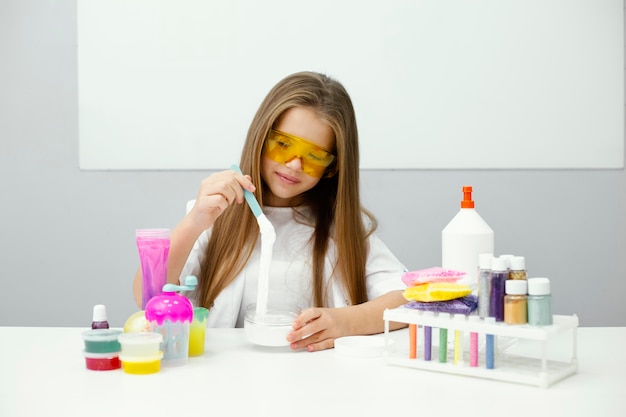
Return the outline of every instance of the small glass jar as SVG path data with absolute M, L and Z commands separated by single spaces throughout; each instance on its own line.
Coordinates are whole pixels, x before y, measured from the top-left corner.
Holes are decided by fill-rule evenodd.
M 525 257 L 521 256 L 515 256 L 510 259 L 509 279 L 514 280 L 526 280 Z
M 492 259 L 491 280 L 491 289 L 489 311 L 489 317 L 495 317 L 496 321 L 500 322 L 504 321 L 504 307 L 505 287 L 505 283 L 508 278 L 507 259 L 502 257 L 495 257 Z
M 526 280 L 514 280 L 508 279 L 505 284 L 506 295 L 504 298 L 504 322 L 508 324 L 526 324 L 528 321 L 527 298 L 527 284 Z
M 492 288 L 491 266 L 492 264 L 493 254 L 489 253 L 479 254 L 478 275 L 478 312 L 481 319 L 489 316 L 490 306 L 490 300 Z
M 532 278 L 528 279 L 528 321 L 530 325 L 539 326 L 553 325 L 552 304 L 552 300 L 550 288 L 550 282 L 548 278 L 539 277 L 541 278 Z

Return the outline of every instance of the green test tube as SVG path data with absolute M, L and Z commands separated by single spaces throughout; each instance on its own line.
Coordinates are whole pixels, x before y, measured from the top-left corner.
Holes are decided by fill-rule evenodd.
M 441 328 L 439 330 L 439 362 L 444 363 L 447 361 L 447 329 Z

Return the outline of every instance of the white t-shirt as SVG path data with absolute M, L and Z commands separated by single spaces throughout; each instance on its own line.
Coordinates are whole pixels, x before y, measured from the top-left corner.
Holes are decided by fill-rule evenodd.
M 267 303 L 269 307 L 276 304 L 285 306 L 294 312 L 312 306 L 312 260 L 310 239 L 314 229 L 295 220 L 293 216 L 293 209 L 288 207 L 264 207 L 264 214 L 274 227 L 276 239 L 272 249 L 272 257 L 269 269 L 269 289 Z M 211 327 L 243 327 L 246 306 L 256 303 L 262 244 L 259 237 L 250 259 L 240 274 L 218 295 L 210 312 L 207 325 Z M 390 291 L 405 289 L 406 285 L 400 280 L 405 268 L 380 239 L 373 235 L 369 239 L 369 249 L 366 266 L 366 284 L 368 299 L 376 298 Z M 191 274 L 201 279 L 200 268 L 205 258 L 210 233 L 210 229 L 200 235 L 191 252 L 181 273 L 181 278 Z M 349 301 L 341 284 L 334 280 L 330 283 L 329 307 L 340 307 L 349 305 Z M 336 256 L 334 241 L 331 239 L 327 253 L 325 268 L 325 280 L 328 284 Z M 195 293 L 186 294 L 196 306 Z

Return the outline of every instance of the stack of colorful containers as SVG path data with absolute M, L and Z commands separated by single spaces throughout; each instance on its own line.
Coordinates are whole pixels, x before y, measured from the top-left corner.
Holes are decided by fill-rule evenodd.
M 404 306 L 423 311 L 444 312 L 458 314 L 469 314 L 477 308 L 477 297 L 472 294 L 472 289 L 467 285 L 457 282 L 465 277 L 465 272 L 435 267 L 425 269 L 405 272 L 402 276 L 402 281 L 407 287 L 403 295 L 409 302 Z
M 110 329 L 93 329 L 82 332 L 82 337 L 84 344 L 84 353 L 87 369 L 99 371 L 119 369 L 121 366 L 119 355 L 121 349 L 118 337 L 122 332 L 122 330 Z

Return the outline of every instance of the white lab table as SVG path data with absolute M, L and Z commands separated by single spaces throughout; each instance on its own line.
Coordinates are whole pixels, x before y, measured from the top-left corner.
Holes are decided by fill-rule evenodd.
M 333 350 L 310 353 L 305 351 L 294 352 L 286 348 L 265 348 L 249 344 L 242 329 L 207 329 L 205 353 L 202 357 L 192 357 L 186 365 L 179 367 L 162 367 L 160 372 L 152 375 L 131 375 L 121 371 L 93 371 L 86 369 L 83 354 L 82 328 L 20 327 L 0 327 L 0 417 L 29 416 L 158 416 L 179 417 L 228 415 L 245 416 L 380 416 L 403 415 L 432 416 L 590 416 L 626 416 L 626 361 L 622 356 L 626 351 L 626 328 L 578 328 L 577 343 L 578 373 L 546 388 L 389 365 L 385 357 L 363 358 L 342 355 Z M 408 330 L 389 333 L 398 349 L 408 342 Z

